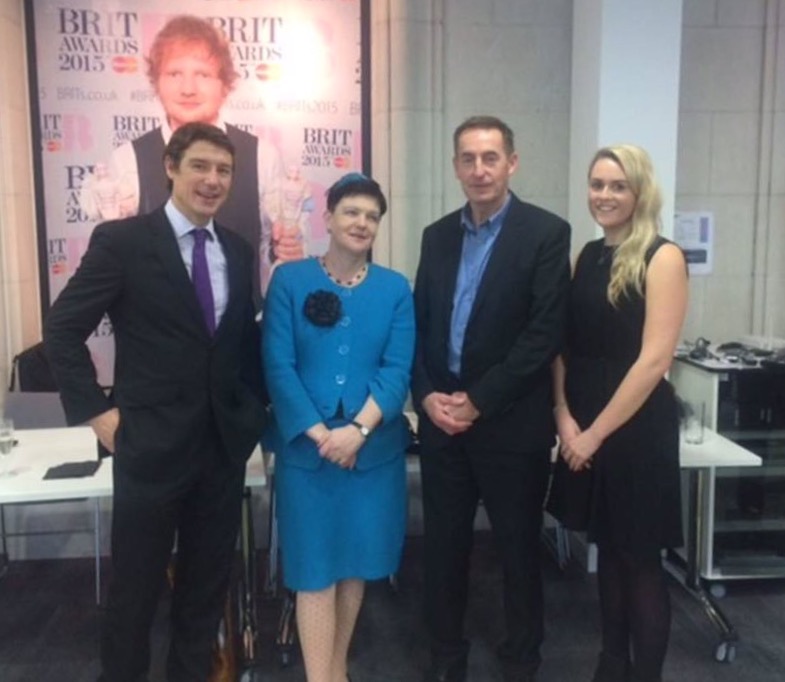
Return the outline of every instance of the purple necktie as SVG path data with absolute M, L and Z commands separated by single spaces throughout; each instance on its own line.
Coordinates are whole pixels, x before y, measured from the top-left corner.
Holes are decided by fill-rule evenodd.
M 215 333 L 215 307 L 206 254 L 205 244 L 208 237 L 208 230 L 204 228 L 198 228 L 191 231 L 194 237 L 194 245 L 192 255 L 192 280 L 204 317 L 208 330 L 211 336 Z

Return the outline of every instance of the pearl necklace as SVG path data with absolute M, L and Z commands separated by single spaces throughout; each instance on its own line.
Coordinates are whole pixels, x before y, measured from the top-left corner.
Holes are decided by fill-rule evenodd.
M 343 280 L 335 276 L 329 269 L 325 257 L 321 255 L 318 259 L 322 268 L 328 277 L 337 285 L 347 287 L 354 287 L 364 280 L 368 270 L 368 264 L 366 263 L 350 278 L 346 280 Z

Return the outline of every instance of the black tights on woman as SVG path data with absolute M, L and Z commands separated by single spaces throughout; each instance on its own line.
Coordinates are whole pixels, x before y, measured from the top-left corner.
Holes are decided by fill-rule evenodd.
M 659 552 L 643 558 L 635 556 L 627 551 L 610 547 L 600 547 L 598 558 L 598 578 L 602 625 L 603 655 L 622 661 L 632 660 L 632 680 L 643 682 L 656 682 L 660 680 L 669 637 L 671 616 L 669 593 Z

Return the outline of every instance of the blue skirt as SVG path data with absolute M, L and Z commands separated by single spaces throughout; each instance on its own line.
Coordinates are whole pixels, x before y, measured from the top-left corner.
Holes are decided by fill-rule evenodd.
M 343 579 L 375 580 L 397 572 L 404 540 L 407 518 L 407 491 L 405 461 L 403 455 L 377 467 L 363 471 L 343 469 L 326 460 L 317 471 L 286 465 L 285 455 L 276 459 L 276 500 L 284 583 L 290 589 L 297 591 L 316 591 L 324 589 Z

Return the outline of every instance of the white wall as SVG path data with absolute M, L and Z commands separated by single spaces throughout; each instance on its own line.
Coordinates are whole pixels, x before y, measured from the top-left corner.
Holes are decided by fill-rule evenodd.
M 683 0 L 662 0 L 655 5 L 648 0 L 581 0 L 574 3 L 572 50 L 569 209 L 567 217 L 573 228 L 572 252 L 575 257 L 586 241 L 600 237 L 601 231 L 589 217 L 587 210 L 587 164 L 600 146 L 632 142 L 646 149 L 652 158 L 663 200 L 662 228 L 664 236 L 673 235 L 672 217 L 675 203 L 675 183 Z
M 372 0 L 373 171 L 391 197 L 391 209 L 374 256 L 413 277 L 417 266 L 421 229 L 441 215 L 460 206 L 464 200 L 452 169 L 452 130 L 469 115 L 488 113 L 498 115 L 513 128 L 522 164 L 511 185 L 520 196 L 566 216 L 569 151 L 569 116 L 572 2 L 568 0 L 491 0 L 481 3 L 474 0 Z
M 700 334 L 717 343 L 744 334 L 785 337 L 785 306 L 781 305 L 785 287 L 785 57 L 785 2 L 778 0 L 685 0 L 677 178 L 677 208 L 684 210 L 707 210 L 714 213 L 716 229 L 714 272 L 710 277 L 692 277 L 690 306 L 684 337 L 694 339 Z
M 569 126 L 572 23 L 572 2 L 568 0 L 498 0 L 482 3 L 471 0 L 449 0 L 445 5 L 445 76 L 444 80 L 445 122 L 445 172 L 449 179 L 445 187 L 444 211 L 455 209 L 466 200 L 452 174 L 452 130 L 465 118 L 473 114 L 491 113 L 505 120 L 516 134 L 516 145 L 522 164 L 513 181 L 513 190 L 524 197 L 564 216 L 567 204 L 567 167 L 569 160 Z

